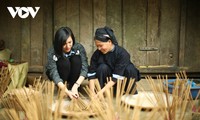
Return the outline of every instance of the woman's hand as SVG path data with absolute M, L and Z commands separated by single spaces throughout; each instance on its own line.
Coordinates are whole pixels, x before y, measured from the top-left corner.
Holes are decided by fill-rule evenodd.
M 69 97 L 71 99 L 77 98 L 76 99 L 78 98 L 76 94 L 69 90 L 65 90 L 65 92 Z
M 82 83 L 85 78 L 84 76 L 79 76 L 78 80 L 75 82 L 71 90 L 75 95 L 76 99 L 77 98 L 79 97 L 78 88 L 79 88 L 81 83 Z
M 65 85 L 61 82 L 60 83 L 59 81 L 58 86 L 61 90 L 65 90 L 64 91 L 67 97 L 68 95 L 70 99 L 76 98 L 78 97 L 74 94 L 76 93 L 72 93 L 74 92 L 68 90 Z
M 74 93 L 77 99 L 79 96 L 78 92 L 78 88 L 80 85 L 76 83 L 75 83 L 72 88 L 71 90 L 73 93 L 73 95 Z

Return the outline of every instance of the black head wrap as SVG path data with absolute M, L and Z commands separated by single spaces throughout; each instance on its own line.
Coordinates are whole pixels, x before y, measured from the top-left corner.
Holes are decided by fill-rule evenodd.
M 114 45 L 118 45 L 118 43 L 114 34 L 113 30 L 110 28 L 106 26 L 102 28 L 97 28 L 95 33 L 95 37 L 93 37 L 97 40 L 104 42 L 106 42 L 110 39 Z

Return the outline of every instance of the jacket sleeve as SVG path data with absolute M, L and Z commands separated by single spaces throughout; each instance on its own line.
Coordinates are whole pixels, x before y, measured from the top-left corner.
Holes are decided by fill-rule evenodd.
M 112 76 L 113 80 L 116 81 L 118 79 L 123 79 L 124 77 L 124 72 L 127 66 L 128 65 L 132 62 L 130 62 L 130 57 L 129 53 L 125 50 L 123 50 L 125 49 L 121 50 L 116 54 L 118 54 L 117 57 L 115 64 L 114 70 Z
M 48 50 L 47 57 L 46 72 L 46 74 L 50 80 L 53 80 L 55 84 L 59 84 L 57 83 L 62 82 L 64 81 L 60 78 L 57 68 L 56 63 L 56 59 L 59 59 L 55 56 L 54 49 L 52 48 Z
M 96 78 L 96 72 L 98 64 L 98 51 L 96 50 L 93 54 L 91 58 L 90 63 L 88 75 L 88 79 L 90 79 L 88 80 Z
M 81 55 L 82 66 L 80 75 L 86 77 L 87 77 L 88 69 L 88 60 L 86 52 L 84 47 L 80 44 L 79 43 L 80 57 Z

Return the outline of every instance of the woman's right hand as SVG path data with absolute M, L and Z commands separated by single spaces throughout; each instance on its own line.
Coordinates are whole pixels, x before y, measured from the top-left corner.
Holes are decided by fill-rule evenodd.
M 58 86 L 60 89 L 65 91 L 66 96 L 69 96 L 70 99 L 77 98 L 75 94 L 76 93 L 72 93 L 74 92 L 68 90 L 65 85 L 61 82 L 60 83 L 59 81 Z
M 65 92 L 67 95 L 67 97 L 68 95 L 70 99 L 76 98 L 77 100 L 77 95 L 71 91 L 66 89 Z

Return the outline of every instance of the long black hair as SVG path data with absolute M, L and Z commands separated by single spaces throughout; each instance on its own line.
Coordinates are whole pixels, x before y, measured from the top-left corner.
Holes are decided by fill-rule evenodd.
M 70 35 L 73 41 L 73 46 L 75 43 L 75 39 L 74 35 L 72 31 L 69 27 L 62 27 L 60 28 L 56 31 L 55 36 L 53 43 L 53 45 L 56 55 L 61 56 L 62 56 L 63 52 L 63 46 L 66 42 L 66 41 L 69 37 Z

